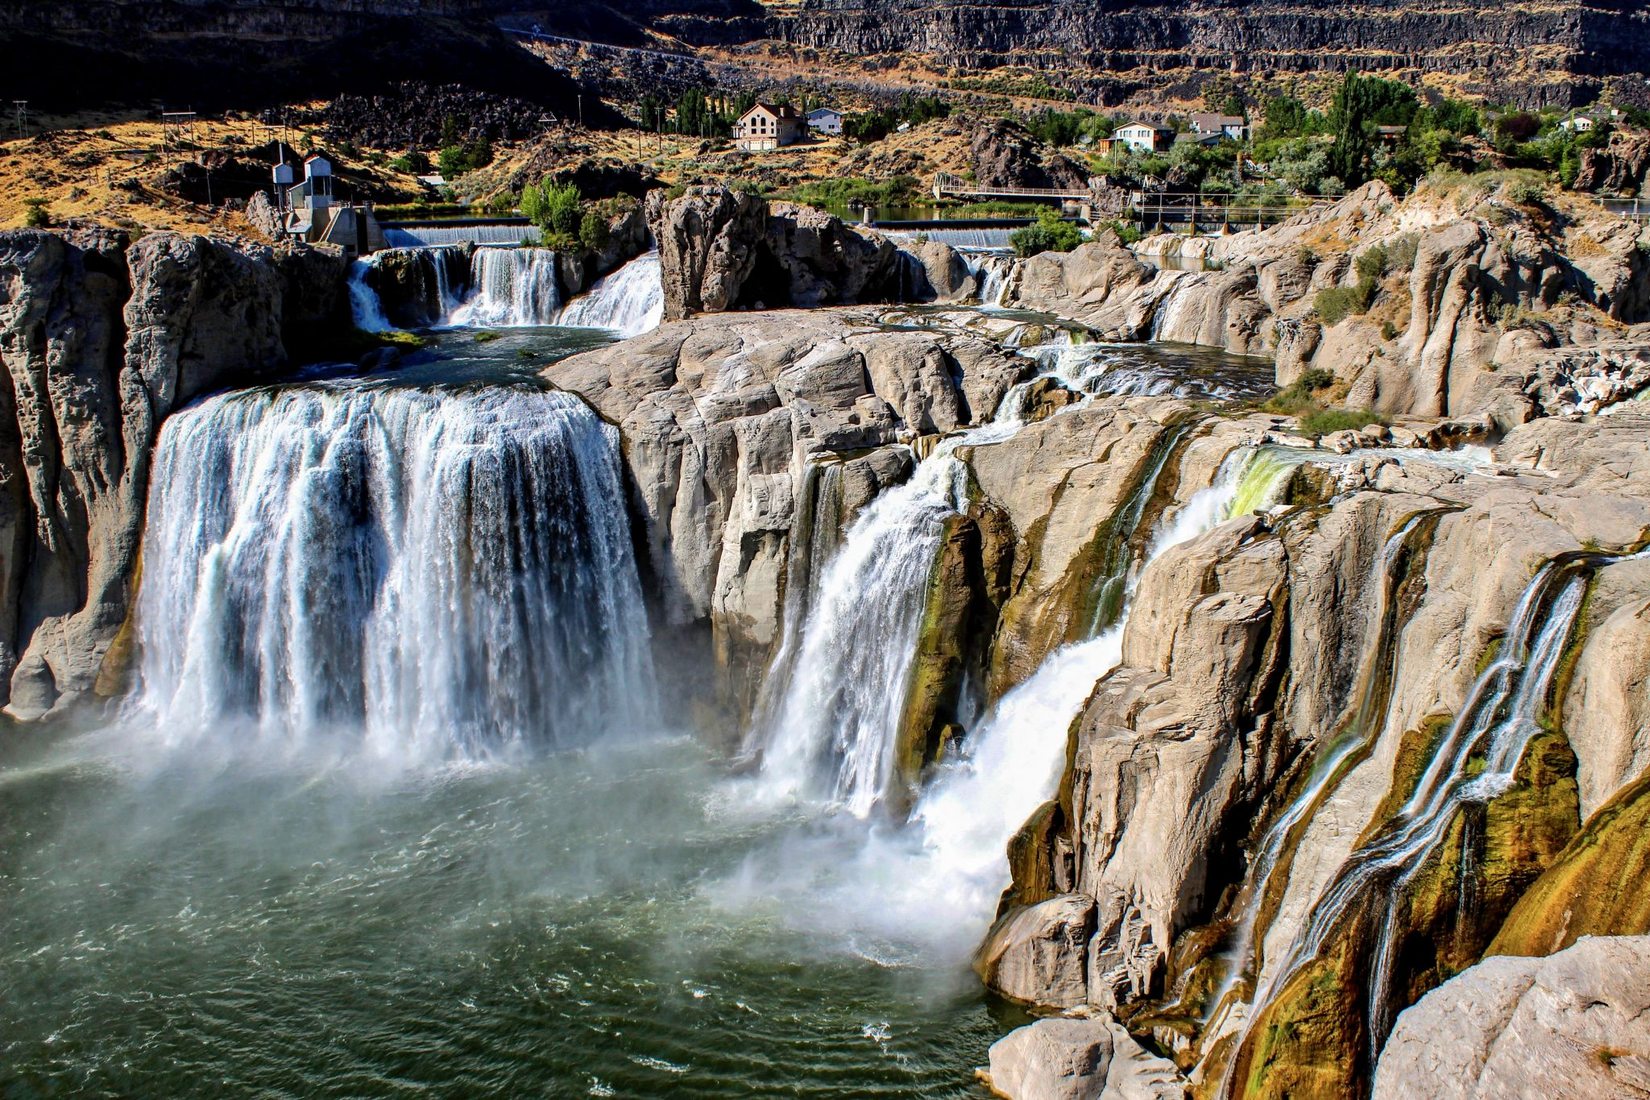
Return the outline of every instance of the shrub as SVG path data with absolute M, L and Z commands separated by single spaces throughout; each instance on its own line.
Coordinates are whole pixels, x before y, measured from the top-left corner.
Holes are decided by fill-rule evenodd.
M 1048 251 L 1069 252 L 1082 243 L 1082 235 L 1076 226 L 1064 221 L 1051 210 L 1040 215 L 1036 223 L 1015 230 L 1010 236 L 1010 242 L 1019 257 L 1027 257 Z
M 394 158 L 389 162 L 389 166 L 396 171 L 413 175 L 426 175 L 430 173 L 431 165 L 429 157 L 423 153 L 415 150 L 411 150 L 406 153 Z
M 1336 325 L 1351 315 L 1366 313 L 1373 301 L 1378 286 L 1374 282 L 1365 280 L 1354 286 L 1329 288 L 1319 292 L 1314 301 L 1314 309 L 1321 321 L 1328 325 Z
M 1357 430 L 1375 423 L 1385 423 L 1385 418 L 1369 410 L 1361 409 L 1320 408 L 1303 414 L 1299 420 L 1300 428 L 1303 433 L 1315 438 L 1341 430 Z
M 1516 179 L 1507 183 L 1505 193 L 1509 201 L 1521 206 L 1532 206 L 1541 204 L 1545 198 L 1545 189 L 1537 181 L 1530 179 Z
M 51 217 L 46 198 L 31 198 L 24 200 L 25 211 L 24 224 L 30 228 L 45 228 L 51 226 Z
M 1368 249 L 1357 257 L 1354 264 L 1355 269 L 1360 278 L 1360 282 L 1373 282 L 1383 278 L 1388 269 L 1389 259 L 1387 248 L 1378 244 Z
M 595 252 L 605 248 L 608 242 L 609 228 L 607 220 L 596 210 L 586 210 L 580 219 L 578 231 L 578 240 L 582 249 L 589 252 Z

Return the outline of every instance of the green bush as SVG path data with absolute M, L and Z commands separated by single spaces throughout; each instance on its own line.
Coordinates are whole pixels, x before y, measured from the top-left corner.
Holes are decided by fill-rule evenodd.
M 1322 322 L 1328 325 L 1335 325 L 1353 315 L 1366 313 L 1373 302 L 1378 286 L 1372 281 L 1365 280 L 1354 286 L 1329 288 L 1319 292 L 1314 301 L 1314 310 Z
M 1355 269 L 1360 278 L 1360 282 L 1374 282 L 1380 280 L 1388 271 L 1389 261 L 1388 250 L 1382 245 L 1377 244 L 1368 249 L 1357 257 L 1354 264 Z
M 1366 409 L 1320 408 L 1300 416 L 1299 423 L 1302 433 L 1315 438 L 1341 430 L 1358 430 L 1372 424 L 1387 422 L 1383 416 Z
M 1010 235 L 1010 243 L 1018 256 L 1027 257 L 1048 251 L 1069 252 L 1082 243 L 1082 235 L 1076 226 L 1064 221 L 1055 212 L 1047 211 L 1040 215 L 1036 223 L 1014 230 Z
M 24 224 L 30 228 L 48 228 L 52 222 L 47 200 L 43 198 L 31 198 L 24 200 L 25 213 Z
M 421 176 L 430 174 L 431 162 L 427 155 L 415 150 L 411 150 L 392 159 L 389 163 L 391 168 L 396 171 L 408 174 Z
M 580 219 L 578 233 L 579 247 L 588 252 L 596 252 L 605 248 L 608 242 L 609 228 L 607 220 L 597 210 L 586 210 Z

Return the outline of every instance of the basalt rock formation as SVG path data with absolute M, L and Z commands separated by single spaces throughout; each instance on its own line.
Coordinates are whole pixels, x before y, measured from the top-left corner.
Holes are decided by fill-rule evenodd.
M 112 648 L 120 655 L 136 572 L 150 455 L 166 415 L 212 388 L 277 375 L 293 361 L 288 349 L 341 322 L 345 265 L 340 255 L 305 249 L 282 252 L 160 232 L 130 244 L 124 235 L 97 229 L 65 232 L 16 231 L 0 234 L 0 358 L 6 369 L 0 389 L 0 700 L 14 717 L 33 718 L 88 694 L 97 684 Z
M 862 231 L 821 210 L 788 203 L 770 203 L 755 195 L 722 187 L 693 187 L 674 199 L 661 190 L 649 193 L 646 206 L 648 223 L 660 247 L 667 320 L 743 308 L 814 307 L 898 299 L 907 265 L 883 235 Z
M 836 50 L 853 57 L 919 53 L 964 70 L 1030 63 L 1080 79 L 1082 73 L 1254 72 L 1259 73 L 1400 69 L 1438 73 L 1471 73 L 1502 97 L 1513 96 L 1523 103 L 1566 102 L 1580 89 L 1595 89 L 1604 75 L 1645 69 L 1650 51 L 1650 25 L 1639 8 L 1622 0 L 1572 0 L 1538 9 L 1468 8 L 1425 0 L 1362 0 L 1353 4 L 1298 6 L 1212 2 L 1175 5 L 1156 0 L 1098 7 L 1045 0 L 1011 7 L 953 2 L 936 4 L 907 0 L 808 0 L 795 11 L 771 18 L 766 34 L 797 46 Z M 696 21 L 677 19 L 666 25 L 692 40 Z
M 546 369 L 551 383 L 582 396 L 621 432 L 645 550 L 644 561 L 661 624 L 674 630 L 707 623 L 736 697 L 752 687 L 745 678 L 764 663 L 778 637 L 789 557 L 808 552 L 794 537 L 809 464 L 840 462 L 844 468 L 843 525 L 866 501 L 910 472 L 908 442 L 989 420 L 1010 387 L 1034 368 L 1031 362 L 979 337 L 886 330 L 873 310 L 815 312 L 793 311 L 707 316 L 670 324 L 614 347 L 578 355 Z
M 1345 381 L 1346 404 L 1390 413 L 1435 416 L 1488 415 L 1506 427 L 1536 416 L 1556 377 L 1572 387 L 1578 379 L 1619 375 L 1630 369 L 1631 349 L 1650 333 L 1650 259 L 1637 224 L 1595 209 L 1561 213 L 1501 188 L 1466 185 L 1456 194 L 1422 191 L 1400 204 L 1381 183 L 1372 183 L 1331 206 L 1302 214 L 1271 229 L 1236 232 L 1209 242 L 1151 238 L 1140 249 L 1169 248 L 1207 262 L 1215 270 L 1175 270 L 1145 262 L 1106 234 L 1068 254 L 1042 254 L 1015 265 L 1003 303 L 1073 317 L 1112 339 L 1178 341 L 1275 358 L 1280 386 L 1317 367 Z M 1585 351 L 1614 342 L 1619 352 L 1591 358 Z M 1328 299 L 1337 295 L 1355 303 L 1333 311 Z

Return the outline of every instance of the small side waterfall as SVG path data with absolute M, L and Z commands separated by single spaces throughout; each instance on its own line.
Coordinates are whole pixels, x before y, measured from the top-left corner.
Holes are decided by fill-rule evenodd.
M 390 331 L 393 327 L 385 315 L 377 292 L 367 283 L 373 267 L 369 260 L 357 260 L 352 263 L 348 281 L 352 318 L 355 327 L 363 331 L 376 333 Z
M 1399 625 L 1396 607 L 1399 589 L 1409 562 L 1411 535 L 1434 513 L 1422 512 L 1411 516 L 1387 539 L 1372 564 L 1370 578 L 1379 600 L 1374 612 L 1376 635 L 1361 664 L 1350 720 L 1312 769 L 1302 790 L 1277 817 L 1258 844 L 1238 907 L 1238 913 L 1228 950 L 1229 969 L 1220 991 L 1211 999 L 1211 1021 L 1224 1005 L 1226 997 L 1250 969 L 1260 911 L 1289 844 L 1295 839 L 1297 829 L 1309 819 L 1356 761 L 1362 758 L 1380 732 L 1380 719 L 1390 698 L 1391 676 L 1383 664 Z
M 1512 617 L 1502 652 L 1475 680 L 1460 711 L 1442 735 L 1410 797 L 1371 840 L 1350 855 L 1319 898 L 1275 973 L 1257 992 L 1252 1019 L 1322 951 L 1350 914 L 1379 896 L 1389 908 L 1449 831 L 1450 824 L 1464 806 L 1489 802 L 1508 788 L 1549 698 L 1564 650 L 1582 607 L 1592 571 L 1608 558 L 1573 556 L 1546 563 L 1527 586 Z M 1377 938 L 1369 981 L 1371 996 L 1371 1039 L 1377 1051 L 1385 1037 L 1378 1029 L 1390 1022 L 1385 1003 L 1390 984 L 1397 924 L 1387 920 Z
M 563 309 L 555 323 L 566 326 L 599 328 L 609 330 L 624 339 L 649 332 L 662 321 L 664 304 L 660 257 L 656 248 L 636 258 L 600 279 L 584 294 L 576 298 Z
M 1007 286 L 1007 277 L 1013 263 L 1013 256 L 1002 251 L 972 250 L 959 253 L 970 273 L 976 277 L 978 287 L 976 295 L 981 305 L 989 309 L 1001 309 Z
M 475 250 L 471 263 L 471 297 L 450 313 L 451 324 L 481 327 L 515 327 L 552 325 L 558 323 L 562 302 L 557 270 L 559 257 L 553 251 L 535 248 L 500 248 L 482 247 Z
M 819 581 L 770 726 L 762 732 L 764 780 L 777 792 L 825 795 L 862 818 L 883 798 L 892 772 L 892 752 L 918 636 L 926 588 L 947 520 L 966 506 L 966 469 L 953 453 L 960 446 L 1005 438 L 1019 427 L 1014 421 L 1002 421 L 945 439 L 904 484 L 884 492 L 858 518 Z
M 1032 676 L 1003 696 L 981 725 L 964 740 L 964 757 L 926 791 L 913 816 L 920 826 L 925 854 L 923 887 L 948 900 L 958 916 L 989 922 L 1004 885 L 1010 880 L 1007 844 L 1036 809 L 1055 794 L 1065 762 L 1069 729 L 1098 683 L 1121 659 L 1123 638 L 1137 570 L 1132 570 L 1114 623 L 1087 640 L 1068 645 L 1050 654 Z M 1141 569 L 1167 551 L 1221 523 L 1236 490 L 1238 465 L 1228 462 L 1213 485 L 1200 491 L 1158 527 L 1142 559 Z M 1118 524 L 1112 538 L 1127 546 L 1137 533 Z M 1137 525 L 1143 508 L 1132 512 Z
M 208 737 L 238 725 L 280 745 L 341 732 L 391 760 L 491 755 L 521 744 L 576 744 L 602 728 L 637 726 L 653 720 L 653 691 L 646 621 L 624 508 L 615 431 L 570 395 L 521 388 L 432 392 L 355 382 L 245 391 L 210 398 L 169 418 L 161 434 L 152 479 L 138 615 L 143 705 L 176 738 Z

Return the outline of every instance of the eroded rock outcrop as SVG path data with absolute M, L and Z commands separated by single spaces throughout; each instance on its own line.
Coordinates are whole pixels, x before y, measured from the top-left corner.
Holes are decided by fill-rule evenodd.
M 1401 204 L 1380 183 L 1372 183 L 1329 206 L 1299 215 L 1277 226 L 1183 245 L 1215 270 L 1174 270 L 1145 264 L 1107 233 L 1067 255 L 1045 253 L 1018 264 L 1004 302 L 1072 317 L 1116 339 L 1156 339 L 1200 344 L 1275 358 L 1280 386 L 1314 367 L 1346 380 L 1346 403 L 1396 414 L 1462 416 L 1495 408 L 1504 421 L 1557 407 L 1552 377 L 1565 371 L 1536 353 L 1645 339 L 1633 326 L 1650 322 L 1650 254 L 1640 247 L 1641 227 L 1574 199 L 1574 209 L 1556 210 L 1508 189 L 1467 184 L 1450 193 L 1422 189 Z M 1330 290 L 1355 303 L 1343 309 L 1326 305 L 1319 295 Z M 1497 392 L 1517 394 L 1511 405 L 1497 400 Z
M 1650 1092 L 1650 937 L 1588 937 L 1547 958 L 1491 957 L 1448 981 L 1403 1013 L 1382 1052 L 1374 1085 L 1375 1100 L 1393 1100 L 1422 1095 L 1448 1100 L 1475 1100 L 1516 1096 L 1634 1096 Z
M 646 210 L 653 235 L 660 243 L 667 320 L 738 309 L 850 305 L 867 302 L 953 298 L 962 293 L 966 271 L 959 271 L 955 254 L 942 246 L 907 254 L 882 234 L 859 229 L 824 211 L 789 203 L 771 203 L 753 194 L 721 187 L 697 186 L 672 199 L 663 190 L 649 193 Z
M 854 463 L 846 485 L 862 501 L 910 466 L 903 462 L 864 461 L 869 453 L 991 419 L 1009 388 L 1035 368 L 1031 360 L 973 336 L 887 329 L 870 310 L 713 315 L 668 325 L 621 345 L 569 358 L 545 371 L 549 381 L 582 396 L 621 430 L 661 621 L 674 628 L 709 622 L 723 666 L 747 671 L 759 665 L 778 636 L 788 557 L 808 550 L 791 543 L 808 463 L 831 459 Z
M 0 234 L 0 357 L 6 372 L 0 391 L 0 698 L 14 717 L 36 718 L 91 691 L 129 614 L 151 452 L 162 422 L 172 410 L 210 389 L 278 374 L 291 362 L 285 341 L 294 331 L 336 324 L 344 307 L 344 262 L 336 253 L 291 254 L 166 233 L 152 234 L 131 245 L 123 234 L 88 230 L 59 234 L 24 230 Z
M 1127 1013 L 1132 1025 L 1150 1026 L 1152 1003 L 1173 1020 L 1209 1019 L 1208 1031 L 1173 1024 L 1183 1066 L 1217 1073 L 1237 1048 L 1239 1076 L 1253 1095 L 1346 1095 L 1368 1087 L 1361 1057 L 1387 1003 L 1401 1007 L 1488 950 L 1498 931 L 1537 952 L 1564 946 L 1564 931 L 1638 932 L 1645 916 L 1627 884 L 1643 871 L 1642 846 L 1631 839 L 1647 801 L 1633 782 L 1645 769 L 1631 687 L 1643 677 L 1636 638 L 1650 575 L 1641 559 L 1601 559 L 1591 570 L 1575 665 L 1551 665 L 1553 717 L 1497 785 L 1466 806 L 1429 861 L 1407 872 L 1393 898 L 1317 929 L 1328 891 L 1357 849 L 1382 830 L 1419 778 L 1435 740 L 1464 707 L 1543 562 L 1637 547 L 1650 531 L 1644 448 L 1632 443 L 1645 418 L 1626 410 L 1586 424 L 1545 419 L 1514 430 L 1480 471 L 1377 450 L 1300 468 L 1290 484 L 1298 508 L 1265 517 L 1237 517 L 1153 560 L 1141 574 L 1118 665 L 1097 685 L 1072 729 L 1069 762 L 1058 800 L 1038 813 L 1011 847 L 1010 907 L 982 949 L 982 973 L 1006 995 L 1051 1009 L 1069 1009 L 1079 984 L 1088 1005 Z M 1081 983 L 1071 965 L 1068 911 L 1093 924 Z M 1371 962 L 1387 905 L 1399 922 L 1388 962 Z M 1208 466 L 1196 438 L 1183 445 L 1178 480 Z M 1267 1040 L 1282 1028 L 1297 1038 L 1288 1045 Z M 1291 822 L 1275 848 L 1268 827 Z M 1309 926 L 1315 949 L 1295 953 Z M 1250 1022 L 1242 1007 L 1264 990 Z M 1627 659 L 1606 668 L 1605 650 Z M 1217 947 L 1246 952 L 1235 963 Z

